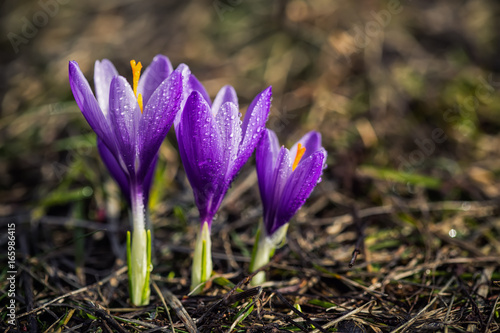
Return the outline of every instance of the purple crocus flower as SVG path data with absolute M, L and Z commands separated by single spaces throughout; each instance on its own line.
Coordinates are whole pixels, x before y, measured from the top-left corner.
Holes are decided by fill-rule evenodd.
M 284 147 L 280 147 L 276 135 L 273 131 L 266 129 L 262 135 L 256 150 L 256 164 L 259 188 L 263 206 L 263 224 L 259 229 L 259 233 L 256 240 L 254 252 L 250 268 L 252 272 L 261 267 L 268 262 L 275 247 L 284 239 L 289 221 L 305 202 L 319 181 L 324 168 L 327 154 L 325 149 L 321 145 L 321 135 L 317 131 L 312 131 L 303 136 L 290 150 Z M 264 274 L 259 273 L 251 283 L 258 284 L 263 282 Z
M 97 135 L 97 144 L 100 155 L 111 174 L 117 182 L 132 208 L 133 232 L 134 240 L 129 258 L 129 272 L 132 304 L 145 306 L 149 301 L 149 287 L 150 239 L 145 227 L 145 208 L 160 146 L 180 109 L 183 98 L 183 76 L 187 67 L 183 66 L 174 71 L 168 58 L 158 54 L 140 78 L 141 64 L 132 60 L 133 82 L 132 87 L 124 77 L 118 75 L 117 70 L 109 60 L 96 61 L 94 77 L 96 97 L 75 60 L 69 63 L 69 81 L 75 99 L 85 118 Z
M 109 60 L 96 61 L 95 66 L 94 81 L 96 94 L 95 98 L 89 85 L 75 60 L 69 63 L 69 72 L 70 84 L 76 101 L 88 123 L 97 134 L 97 143 L 99 152 L 110 173 L 119 185 L 126 198 L 130 201 L 131 191 L 144 193 L 147 197 L 150 188 L 152 175 L 156 164 L 158 150 L 170 127 L 180 107 L 182 96 L 182 68 L 174 71 L 168 58 L 158 54 L 140 78 L 136 67 L 143 67 L 139 64 L 135 64 L 134 87 L 132 88 L 125 78 L 119 75 L 116 69 Z M 142 187 L 142 189 L 132 188 L 133 187 Z M 138 101 L 139 95 L 142 101 Z
M 192 75 L 188 83 L 188 89 L 192 90 L 185 103 L 182 113 L 175 126 L 180 154 L 188 179 L 192 187 L 196 204 L 199 210 L 202 228 L 195 252 L 192 275 L 192 288 L 196 287 L 210 277 L 211 271 L 210 230 L 212 221 L 227 191 L 236 175 L 252 154 L 265 127 L 270 108 L 272 92 L 270 87 L 258 94 L 250 105 L 241 123 L 236 93 L 233 87 L 227 85 L 221 89 L 212 104 L 203 87 Z M 205 257 L 201 258 L 203 252 Z

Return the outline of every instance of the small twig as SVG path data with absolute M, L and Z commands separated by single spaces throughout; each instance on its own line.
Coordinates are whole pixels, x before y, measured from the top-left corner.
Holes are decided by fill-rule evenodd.
M 126 333 L 127 331 L 115 320 L 113 316 L 112 316 L 104 310 L 96 308 L 97 309 L 93 309 L 94 315 L 97 317 L 102 319 L 114 329 L 121 333 Z
M 488 332 L 489 327 L 492 321 L 496 311 L 496 307 L 500 299 L 500 295 L 499 297 L 497 297 L 494 304 L 491 312 L 485 327 L 485 331 Z
M 262 288 L 263 287 L 259 286 L 258 287 L 252 288 L 234 295 L 232 295 L 226 299 L 225 298 L 224 304 L 228 305 L 233 304 L 239 301 L 243 300 L 247 298 L 254 297 L 261 294 L 262 292 Z
M 67 329 L 61 332 L 62 333 L 67 333 L 82 332 L 79 329 L 84 325 L 83 323 L 78 325 L 77 325 Z
M 153 286 L 153 287 L 160 298 L 161 301 L 164 307 L 168 317 L 172 330 L 172 332 L 175 332 L 175 328 L 174 328 L 172 319 L 164 297 L 163 296 L 160 290 L 155 281 L 151 281 L 151 283 Z
M 160 290 L 153 280 L 153 285 L 158 293 L 165 294 L 166 298 L 160 297 L 162 301 L 166 301 L 171 308 L 175 311 L 177 315 L 184 324 L 186 329 L 191 333 L 197 333 L 199 332 L 195 323 L 183 306 L 177 297 L 171 293 L 168 289 L 164 289 Z M 165 307 L 167 305 L 164 303 Z M 170 316 L 169 317 L 172 323 Z
M 357 242 L 356 243 L 355 248 L 352 254 L 352 257 L 349 263 L 349 267 L 352 268 L 356 260 L 358 255 L 362 253 L 362 249 L 364 249 L 364 241 L 365 237 L 364 232 L 365 227 L 362 223 L 362 221 L 359 216 L 357 210 L 354 206 L 352 209 L 352 217 L 355 224 L 357 228 L 358 236 Z
M 356 247 L 353 251 L 352 253 L 352 257 L 349 263 L 349 267 L 351 268 L 353 267 L 358 255 L 362 253 L 361 252 L 357 247 L 356 245 Z

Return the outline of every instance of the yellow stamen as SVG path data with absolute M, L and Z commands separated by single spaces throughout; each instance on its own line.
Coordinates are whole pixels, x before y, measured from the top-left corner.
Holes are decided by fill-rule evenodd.
M 133 74 L 133 88 L 134 94 L 136 97 L 142 113 L 143 109 L 143 103 L 142 94 L 137 94 L 137 92 L 138 84 L 141 73 L 142 66 L 141 62 L 136 63 L 135 59 L 130 61 L 130 62 Z
M 142 94 L 138 94 L 137 98 L 139 106 L 140 106 L 141 114 L 143 111 L 143 101 Z
M 304 147 L 302 147 L 301 143 L 298 143 L 298 146 L 296 156 L 292 166 L 292 171 L 294 171 L 298 165 L 306 150 L 306 148 Z

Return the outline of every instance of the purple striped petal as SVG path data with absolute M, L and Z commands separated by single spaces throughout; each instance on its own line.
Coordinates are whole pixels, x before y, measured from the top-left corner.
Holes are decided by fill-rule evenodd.
M 211 103 L 212 104 L 209 96 L 205 88 L 195 76 L 191 74 L 189 77 L 188 84 L 188 96 L 192 91 L 196 91 L 200 92 L 203 97 L 210 107 Z
M 272 233 L 289 221 L 298 210 L 305 202 L 320 179 L 326 158 L 326 152 L 322 147 L 321 149 L 313 153 L 306 159 L 300 162 L 296 169 L 291 174 L 282 193 L 281 199 L 277 206 L 276 219 L 270 231 Z
M 118 75 L 117 71 L 113 64 L 107 59 L 103 59 L 102 61 L 96 61 L 94 68 L 94 81 L 96 96 L 97 100 L 102 111 L 107 118 L 109 110 L 109 96 L 111 80 L 113 79 L 113 77 Z
M 182 76 L 182 79 L 183 93 L 180 112 L 178 112 L 174 120 L 174 125 L 176 132 L 177 130 L 178 125 L 179 126 L 181 115 L 184 109 L 185 104 L 188 98 L 192 91 L 192 90 L 189 83 L 191 75 L 191 72 L 188 66 L 184 64 L 180 64 L 177 68 L 176 70 L 180 71 Z
M 291 172 L 291 162 L 288 149 L 281 147 L 278 153 L 278 157 L 270 175 L 269 185 L 266 190 L 267 192 L 267 204 L 263 200 L 264 214 L 264 224 L 268 235 L 272 235 L 279 227 L 277 227 L 276 214 L 279 208 L 280 200 Z
M 138 93 L 141 93 L 143 97 L 143 105 L 147 104 L 151 96 L 162 82 L 173 72 L 173 68 L 167 56 L 160 55 L 156 55 L 151 64 L 145 69 L 144 73 L 140 77 L 137 89 Z
M 294 144 L 290 150 L 290 154 L 294 160 L 297 153 L 298 143 L 302 143 L 300 144 L 307 149 L 302 157 L 302 161 L 306 159 L 312 154 L 317 151 L 321 148 L 321 134 L 315 131 L 311 131 L 306 134 Z
M 199 92 L 193 91 L 186 102 L 177 131 L 176 131 L 181 158 L 188 178 L 192 186 L 197 206 L 200 212 L 201 220 L 210 223 L 218 208 L 213 206 L 213 200 L 214 196 L 224 179 L 222 172 L 224 167 L 222 159 L 223 155 L 221 149 L 221 139 L 217 125 L 211 113 L 209 106 Z
M 111 151 L 116 151 L 116 147 L 113 135 L 108 123 L 95 98 L 88 82 L 85 78 L 78 65 L 75 61 L 69 61 L 69 81 L 76 102 L 90 126 L 96 133 L 98 137 L 100 137 Z
M 225 168 L 225 184 L 226 190 L 224 190 L 221 197 L 223 197 L 230 185 L 230 174 L 232 167 L 237 155 L 239 142 L 241 141 L 241 131 L 238 107 L 231 102 L 227 102 L 221 106 L 215 118 L 219 131 L 221 139 L 221 146 L 222 162 Z
M 211 108 L 213 114 L 216 115 L 223 104 L 229 102 L 233 103 L 236 107 L 238 110 L 238 99 L 235 91 L 233 87 L 228 85 L 227 85 L 220 89 L 220 90 L 215 98 Z
M 111 127 L 113 128 L 118 149 L 128 171 L 130 175 L 135 175 L 136 165 L 136 137 L 137 129 L 141 115 L 141 111 L 136 98 L 129 84 L 124 77 L 117 76 L 111 81 L 110 94 L 110 119 Z
M 265 129 L 260 139 L 256 148 L 256 154 L 255 158 L 259 189 L 264 208 L 264 215 L 265 217 L 270 207 L 270 203 L 272 200 L 271 188 L 275 187 L 272 182 L 274 177 L 275 165 L 278 155 L 280 149 L 278 140 L 275 133 L 271 130 Z
M 152 184 L 158 159 L 158 154 L 156 154 L 156 155 L 151 163 L 143 181 L 143 188 L 144 202 L 146 208 L 149 200 L 150 191 Z
M 181 71 L 176 70 L 166 79 L 160 84 L 151 97 L 145 108 L 139 123 L 138 138 L 140 165 L 138 172 L 138 178 L 144 177 L 149 168 L 150 163 L 156 155 L 161 144 L 165 138 L 180 108 L 182 100 L 182 78 Z
M 97 147 L 100 155 L 103 161 L 110 173 L 113 178 L 119 186 L 124 196 L 130 205 L 130 192 L 129 181 L 127 175 L 111 152 L 106 146 L 102 140 L 97 136 Z
M 250 105 L 245 115 L 242 125 L 242 139 L 239 148 L 237 159 L 233 167 L 231 179 L 234 178 L 241 168 L 252 154 L 263 131 L 269 114 L 271 103 L 272 91 L 271 87 L 269 87 L 256 96 Z

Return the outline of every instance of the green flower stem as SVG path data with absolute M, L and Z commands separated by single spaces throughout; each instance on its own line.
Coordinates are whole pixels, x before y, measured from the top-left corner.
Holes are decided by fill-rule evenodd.
M 192 269 L 191 280 L 191 286 L 192 294 L 199 294 L 203 288 L 202 284 L 207 281 L 210 277 L 212 273 L 211 239 L 210 234 L 210 230 L 207 222 L 204 222 L 197 239 L 195 247 Z
M 129 290 L 131 303 L 136 306 L 143 306 L 149 304 L 150 292 L 149 279 L 152 268 L 151 261 L 151 235 L 150 230 L 145 230 L 145 214 L 143 196 L 142 191 L 138 190 L 132 192 L 132 206 L 133 224 L 132 241 L 130 238 L 130 231 L 127 235 L 127 258 L 129 281 Z

